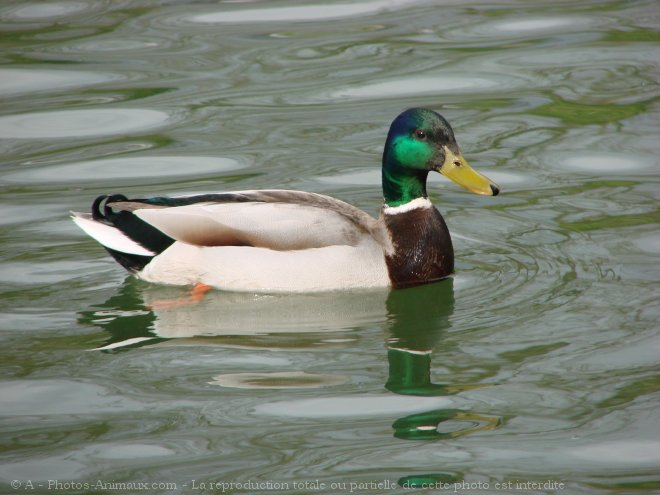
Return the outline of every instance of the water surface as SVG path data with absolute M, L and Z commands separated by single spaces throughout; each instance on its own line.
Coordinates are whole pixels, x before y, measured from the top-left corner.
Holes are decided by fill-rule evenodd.
M 658 230 L 660 23 L 656 2 L 386 1 L 303 3 L 290 1 L 193 3 L 84 1 L 6 2 L 0 8 L 2 59 L 0 70 L 0 232 L 2 248 L 0 340 L 0 479 L 3 494 L 33 487 L 33 493 L 51 493 L 61 482 L 66 493 L 117 493 L 95 483 L 150 483 L 152 493 L 426 493 L 434 492 L 616 494 L 660 491 L 658 280 L 660 237 Z M 498 198 L 470 196 L 438 175 L 428 187 L 452 231 L 457 259 L 453 280 L 398 292 L 374 291 L 287 296 L 212 292 L 199 306 L 153 310 L 153 302 L 183 296 L 184 289 L 152 286 L 132 279 L 68 219 L 68 210 L 86 211 L 97 194 L 118 192 L 139 196 L 277 187 L 330 194 L 376 214 L 381 203 L 379 159 L 390 120 L 412 105 L 434 108 L 450 119 L 467 160 L 503 187 Z

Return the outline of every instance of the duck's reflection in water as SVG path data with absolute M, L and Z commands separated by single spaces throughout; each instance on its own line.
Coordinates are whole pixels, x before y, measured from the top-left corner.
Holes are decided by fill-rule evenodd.
M 185 339 L 189 342 L 271 349 L 276 348 L 304 348 L 322 343 L 341 343 L 344 339 L 353 343 L 364 327 L 379 328 L 386 322 L 387 290 L 298 294 L 263 294 L 211 291 L 198 304 L 174 305 L 170 309 L 162 302 L 179 300 L 186 292 L 182 288 L 157 286 L 143 283 L 128 277 L 120 291 L 95 309 L 80 313 L 80 321 L 100 326 L 109 333 L 108 340 L 97 348 L 104 351 L 126 349 L 160 342 L 166 339 Z
M 395 291 L 364 291 L 290 295 L 260 295 L 211 291 L 200 304 L 157 310 L 150 309 L 152 302 L 181 296 L 182 289 L 151 286 L 128 280 L 120 292 L 96 310 L 81 313 L 81 320 L 101 325 L 111 336 L 99 350 L 117 350 L 182 338 L 189 342 L 257 349 L 284 349 L 305 352 L 320 345 L 341 348 L 356 345 L 361 329 L 384 328 L 389 370 L 384 388 L 398 395 L 409 396 L 412 404 L 415 396 L 446 396 L 482 386 L 478 384 L 458 385 L 432 383 L 432 358 L 442 353 L 443 337 L 451 326 L 454 304 L 453 279 L 448 279 L 438 283 Z M 501 418 L 460 409 L 440 408 L 404 416 L 393 422 L 394 438 L 423 441 L 450 439 L 496 428 L 501 422 Z M 273 389 L 326 387 L 345 383 L 349 379 L 340 375 L 326 375 L 301 371 L 270 373 L 248 372 L 216 375 L 210 383 L 227 387 Z M 446 473 L 425 474 L 420 480 L 453 478 Z M 416 475 L 404 478 L 408 487 L 416 486 Z
M 389 375 L 385 387 L 392 392 L 403 395 L 420 396 L 438 396 L 455 394 L 461 391 L 484 386 L 479 384 L 470 384 L 461 386 L 445 384 L 436 384 L 431 381 L 431 360 L 435 349 L 441 345 L 443 336 L 450 327 L 454 306 L 453 278 L 439 283 L 398 291 L 392 291 L 387 298 L 388 323 L 387 352 L 389 367 Z M 500 419 L 457 409 L 438 409 L 401 418 L 393 424 L 395 437 L 412 440 L 430 440 L 456 437 L 497 427 L 500 423 Z

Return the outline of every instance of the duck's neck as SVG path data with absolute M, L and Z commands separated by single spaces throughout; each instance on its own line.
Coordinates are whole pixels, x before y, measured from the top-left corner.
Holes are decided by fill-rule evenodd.
M 384 197 L 384 201 L 387 206 L 393 207 L 400 206 L 416 199 L 427 197 L 426 186 L 428 171 L 407 168 L 401 165 L 394 159 L 386 154 L 383 159 L 382 174 L 382 185 Z

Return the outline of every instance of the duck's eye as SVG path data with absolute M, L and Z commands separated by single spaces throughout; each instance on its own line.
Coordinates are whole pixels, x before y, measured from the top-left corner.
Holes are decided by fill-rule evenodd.
M 423 140 L 427 138 L 427 135 L 425 131 L 420 129 L 418 129 L 414 131 L 414 134 L 417 139 Z

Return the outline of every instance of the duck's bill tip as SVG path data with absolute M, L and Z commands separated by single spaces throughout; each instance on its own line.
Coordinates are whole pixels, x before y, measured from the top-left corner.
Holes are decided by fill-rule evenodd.
M 439 171 L 451 180 L 467 190 L 475 194 L 491 196 L 497 196 L 500 192 L 500 187 L 486 176 L 477 172 L 469 165 L 460 152 L 455 153 L 445 147 L 445 160 Z

